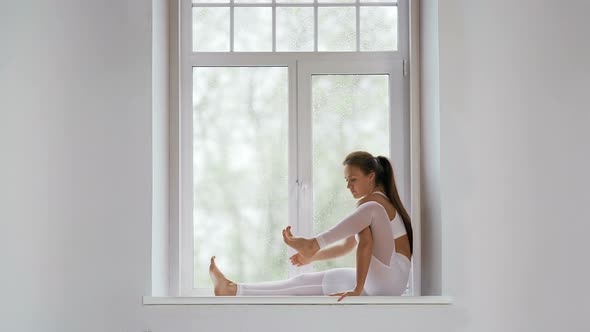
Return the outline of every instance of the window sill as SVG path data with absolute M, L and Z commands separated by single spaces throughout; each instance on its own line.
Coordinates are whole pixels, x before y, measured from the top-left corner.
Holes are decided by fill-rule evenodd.
M 221 296 L 217 297 L 213 296 L 187 297 L 161 297 L 143 296 L 143 305 L 338 305 L 343 304 L 366 305 L 445 305 L 452 304 L 452 297 L 448 296 L 372 296 L 347 297 L 340 302 L 337 302 L 337 297 L 331 296 L 249 296 L 231 297 Z

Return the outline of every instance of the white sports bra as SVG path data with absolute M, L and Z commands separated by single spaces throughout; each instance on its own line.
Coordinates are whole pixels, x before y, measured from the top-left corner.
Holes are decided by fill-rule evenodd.
M 396 239 L 402 236 L 407 234 L 405 227 L 401 218 L 398 211 L 397 211 L 396 215 L 392 221 L 392 228 L 394 239 Z M 376 191 L 372 193 L 375 193 L 380 194 L 389 200 L 389 199 L 384 193 L 377 191 Z

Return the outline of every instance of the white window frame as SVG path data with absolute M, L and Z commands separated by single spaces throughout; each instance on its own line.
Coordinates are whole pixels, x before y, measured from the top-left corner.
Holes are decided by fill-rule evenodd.
M 353 52 L 205 52 L 193 53 L 192 48 L 192 0 L 178 0 L 179 53 L 178 86 L 179 107 L 177 116 L 171 116 L 170 129 L 170 165 L 177 169 L 171 171 L 169 224 L 170 234 L 170 296 L 211 296 L 211 291 L 196 290 L 192 288 L 193 246 L 193 182 L 183 186 L 183 179 L 192 179 L 192 149 L 182 142 L 192 141 L 192 122 L 193 66 L 280 66 L 289 68 L 289 142 L 297 141 L 296 125 L 304 137 L 311 137 L 310 127 L 301 125 L 308 120 L 300 117 L 308 111 L 296 113 L 298 96 L 291 92 L 294 87 L 307 91 L 311 88 L 297 81 L 297 73 L 342 73 L 342 66 L 332 66 L 332 70 L 327 70 L 331 64 L 357 63 L 362 72 L 351 69 L 348 73 L 369 74 L 390 74 L 390 97 L 393 103 L 401 102 L 405 126 L 403 146 L 396 145 L 400 134 L 390 126 L 390 154 L 397 170 L 398 188 L 406 206 L 411 213 L 414 232 L 414 247 L 419 246 L 420 238 L 419 202 L 414 201 L 413 191 L 419 190 L 419 177 L 415 173 L 419 171 L 419 158 L 410 149 L 411 131 L 418 130 L 417 124 L 411 124 L 408 64 L 409 44 L 409 17 L 408 0 L 398 0 L 398 50 L 381 52 L 359 52 L 357 32 L 357 51 Z M 311 195 L 306 195 L 311 185 L 311 168 L 303 165 L 311 165 L 311 161 L 300 157 L 306 154 L 289 145 L 289 166 L 298 159 L 298 166 L 289 168 L 289 222 L 298 221 L 297 214 L 311 216 Z M 420 261 L 419 250 L 414 250 L 413 273 L 410 277 L 413 292 L 408 295 L 420 295 Z M 403 96 L 394 96 L 391 75 L 401 75 Z M 296 231 L 307 236 L 311 235 L 311 229 L 292 223 Z M 289 266 L 289 275 L 306 272 L 306 270 Z M 401 153 L 405 155 L 403 164 L 395 163 L 395 158 Z M 317 28 L 314 46 L 317 51 Z M 273 19 L 273 38 L 275 35 L 275 25 Z M 276 46 L 273 39 L 273 51 Z

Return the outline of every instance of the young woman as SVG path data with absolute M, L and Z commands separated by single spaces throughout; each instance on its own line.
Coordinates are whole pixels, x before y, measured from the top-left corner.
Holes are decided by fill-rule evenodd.
M 365 151 L 357 151 L 349 154 L 343 162 L 344 168 L 344 176 L 353 197 L 358 200 L 357 207 L 352 213 L 330 229 L 312 238 L 297 237 L 292 234 L 289 226 L 282 231 L 284 242 L 298 252 L 289 258 L 293 265 L 301 266 L 317 260 L 328 259 L 344 255 L 357 247 L 357 268 L 340 268 L 310 273 L 305 273 L 286 280 L 251 283 L 236 283 L 227 279 L 215 264 L 215 255 L 211 258 L 210 275 L 213 282 L 215 295 L 230 296 L 269 295 L 331 295 L 340 296 L 339 301 L 346 296 L 368 295 L 373 296 L 392 296 L 401 295 L 405 290 L 408 281 L 411 262 L 413 235 L 410 218 L 401 201 L 396 186 L 392 167 L 389 160 L 382 156 L 374 157 Z M 344 239 L 344 244 L 329 247 L 327 246 Z M 358 235 L 358 245 L 354 235 Z

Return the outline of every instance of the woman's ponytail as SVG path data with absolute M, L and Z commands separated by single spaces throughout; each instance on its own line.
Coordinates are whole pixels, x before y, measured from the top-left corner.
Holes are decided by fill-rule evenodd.
M 383 185 L 387 196 L 390 200 L 396 210 L 400 215 L 405 226 L 410 245 L 410 250 L 413 254 L 413 232 L 411 224 L 411 219 L 403 205 L 399 196 L 392 167 L 389 159 L 383 156 L 378 156 L 376 159 L 380 167 L 380 176 L 377 177 L 377 182 Z

